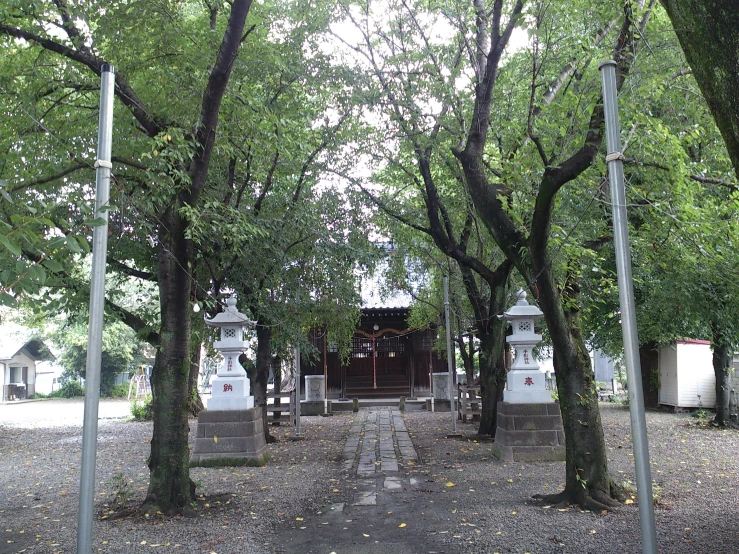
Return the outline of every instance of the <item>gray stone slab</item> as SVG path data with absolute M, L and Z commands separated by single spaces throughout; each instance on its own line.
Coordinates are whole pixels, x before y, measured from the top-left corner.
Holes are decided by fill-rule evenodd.
M 354 495 L 354 499 L 353 506 L 375 506 L 377 503 L 377 497 L 376 493 L 372 492 L 373 493 L 359 493 Z
M 250 452 L 214 453 L 195 452 L 191 455 L 189 463 L 191 467 L 206 466 L 206 467 L 221 466 L 226 467 L 248 465 L 264 465 L 267 460 L 267 450 L 266 445 L 263 448 Z
M 522 404 L 518 404 L 502 402 L 499 402 L 497 407 L 498 413 L 510 416 L 526 415 L 531 416 L 543 416 L 550 415 L 548 408 L 549 404 L 532 404 L 528 403 Z
M 240 422 L 254 421 L 257 420 L 262 421 L 261 409 L 252 408 L 245 410 L 202 410 L 198 416 L 198 422 L 209 423 Z
M 196 438 L 194 445 L 194 453 L 201 454 L 212 453 L 233 455 L 241 453 L 245 455 L 259 451 L 266 446 L 263 434 L 250 437 L 241 437 L 203 438 Z
M 507 431 L 497 427 L 495 441 L 507 446 L 557 446 L 559 442 L 556 430 L 513 431 Z
M 541 416 L 525 415 L 514 415 L 498 414 L 498 422 L 497 426 L 507 431 L 544 430 L 562 430 L 563 428 L 561 417 L 557 415 L 545 415 Z
M 383 488 L 387 491 L 393 491 L 402 490 L 402 484 L 399 478 L 385 477 Z
M 260 420 L 235 422 L 214 422 L 212 423 L 198 422 L 196 437 L 201 438 L 213 439 L 215 437 L 243 437 L 252 436 L 258 433 L 263 433 L 263 421 L 259 419 Z

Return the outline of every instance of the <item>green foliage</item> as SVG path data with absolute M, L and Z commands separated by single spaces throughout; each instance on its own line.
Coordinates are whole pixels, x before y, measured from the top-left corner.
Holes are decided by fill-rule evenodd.
M 35 392 L 32 396 L 31 398 L 34 399 L 43 399 L 48 398 L 49 395 L 39 392 Z
M 134 421 L 149 421 L 153 419 L 152 400 L 151 395 L 147 395 L 140 399 L 138 398 L 134 399 L 131 403 L 130 409 L 131 415 Z
M 110 481 L 106 484 L 112 496 L 113 509 L 121 509 L 125 507 L 134 495 L 134 491 L 131 483 L 124 473 L 118 473 L 112 477 Z
M 692 411 L 690 415 L 694 418 L 697 419 L 699 424 L 706 424 L 712 421 L 714 417 L 714 414 L 707 410 L 703 408 L 699 408 L 699 409 Z
M 68 380 L 58 389 L 52 392 L 49 396 L 51 398 L 70 398 L 85 396 L 85 389 L 77 380 Z
M 118 384 L 111 387 L 107 396 L 111 398 L 127 398 L 130 386 L 128 383 L 121 383 L 123 384 Z
M 102 344 L 101 371 L 101 385 L 100 392 L 102 396 L 112 396 L 116 375 L 130 371 L 144 361 L 143 343 L 138 340 L 134 331 L 119 321 L 106 324 L 103 331 Z M 65 369 L 64 377 L 71 379 L 85 377 L 87 357 L 88 334 L 86 325 L 79 324 L 63 328 L 53 334 L 52 338 L 63 350 L 59 359 L 60 363 Z M 127 389 L 122 396 L 127 395 Z

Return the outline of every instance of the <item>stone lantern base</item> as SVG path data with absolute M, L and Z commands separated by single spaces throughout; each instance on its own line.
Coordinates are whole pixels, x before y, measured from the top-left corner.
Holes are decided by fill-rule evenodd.
M 190 458 L 190 467 L 253 466 L 263 466 L 268 460 L 261 408 L 253 408 L 244 410 L 202 410 L 198 417 L 197 433 L 194 448 Z
M 503 462 L 565 461 L 565 439 L 559 403 L 518 403 L 498 402 L 497 426 L 493 448 L 493 454 Z

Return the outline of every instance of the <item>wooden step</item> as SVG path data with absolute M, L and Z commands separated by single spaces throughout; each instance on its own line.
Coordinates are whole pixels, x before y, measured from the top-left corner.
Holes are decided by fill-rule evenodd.
M 406 378 L 401 376 L 401 379 L 386 379 L 390 376 L 378 376 L 377 381 L 377 388 L 374 387 L 374 383 L 372 378 L 353 379 L 347 378 L 346 389 L 346 394 L 347 398 L 358 398 L 362 399 L 375 398 L 396 398 L 409 395 L 409 385 Z

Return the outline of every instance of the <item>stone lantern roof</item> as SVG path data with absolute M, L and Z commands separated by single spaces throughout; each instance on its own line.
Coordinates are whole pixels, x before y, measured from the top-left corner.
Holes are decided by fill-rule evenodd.
M 519 289 L 517 296 L 517 303 L 501 315 L 497 316 L 500 320 L 509 320 L 527 318 L 541 318 L 544 314 L 537 306 L 531 305 L 526 301 L 527 294 L 523 289 Z
M 213 327 L 236 326 L 241 326 L 249 328 L 255 328 L 256 322 L 252 320 L 246 315 L 238 311 L 236 304 L 237 301 L 235 296 L 230 297 L 226 298 L 226 308 L 211 319 L 205 318 L 206 325 Z

